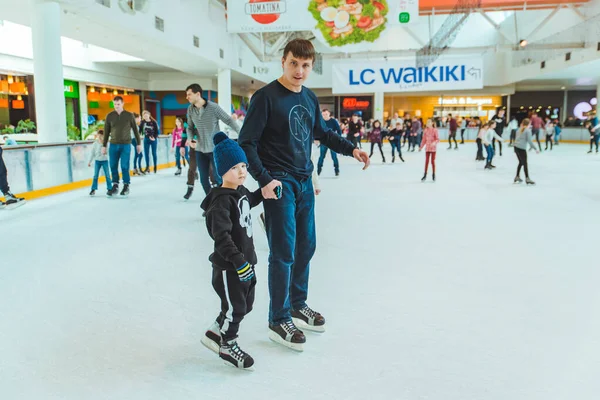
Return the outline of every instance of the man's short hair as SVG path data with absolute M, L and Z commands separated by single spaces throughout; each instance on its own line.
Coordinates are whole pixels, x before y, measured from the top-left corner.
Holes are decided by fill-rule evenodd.
M 326 112 L 330 113 L 330 109 L 329 111 L 327 108 L 323 108 L 325 109 L 322 109 L 322 113 Z
M 316 52 L 314 46 L 309 40 L 297 38 L 289 42 L 285 47 L 283 53 L 283 58 L 286 58 L 290 51 L 294 57 L 301 59 L 309 59 L 314 62 L 316 56 Z
M 123 100 L 124 102 L 123 97 L 119 96 L 115 96 L 113 99 L 113 103 L 117 101 L 123 102 Z
M 192 90 L 193 93 L 202 93 L 203 91 L 202 87 L 199 84 L 195 83 L 190 85 L 186 88 L 186 93 L 188 90 Z

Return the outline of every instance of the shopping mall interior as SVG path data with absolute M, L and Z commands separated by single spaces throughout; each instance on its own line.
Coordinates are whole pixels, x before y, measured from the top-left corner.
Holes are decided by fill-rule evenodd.
M 596 230 L 600 224 L 600 124 L 596 115 L 600 78 L 600 0 L 0 0 L 0 224 L 2 235 L 0 274 L 0 398 L 9 400 L 258 399 L 283 397 L 291 399 L 588 400 L 598 399 L 600 358 L 597 282 Z M 243 165 L 245 180 L 230 181 L 235 166 Z

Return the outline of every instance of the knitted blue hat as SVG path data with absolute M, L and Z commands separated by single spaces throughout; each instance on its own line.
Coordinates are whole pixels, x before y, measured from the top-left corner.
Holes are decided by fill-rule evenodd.
M 244 151 L 238 144 L 238 143 L 232 140 L 223 132 L 218 132 L 213 136 L 213 140 L 215 147 L 213 151 L 215 166 L 219 175 L 222 176 L 230 170 L 234 166 L 242 162 L 248 164 L 248 161 Z

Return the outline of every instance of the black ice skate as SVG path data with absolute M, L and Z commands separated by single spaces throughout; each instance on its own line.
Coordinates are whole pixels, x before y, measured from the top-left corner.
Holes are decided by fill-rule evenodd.
M 16 208 L 21 206 L 25 204 L 26 202 L 24 198 L 22 198 L 15 196 L 12 192 L 8 192 L 4 194 L 5 196 L 5 202 L 1 203 L 2 208 L 8 210 Z
M 222 344 L 219 351 L 219 357 L 228 363 L 232 365 L 237 368 L 249 370 L 254 364 L 254 359 L 247 353 L 242 350 L 237 343 L 238 342 L 234 339 L 223 343 Z
M 177 176 L 178 176 L 182 174 L 182 169 L 180 168 L 178 168 L 174 175 Z
M 427 174 L 424 174 L 423 178 L 420 180 L 423 182 L 427 181 L 426 180 Z
M 297 328 L 291 320 L 278 325 L 269 325 L 269 338 L 273 341 L 296 351 L 303 352 L 303 345 L 306 341 L 305 337 L 302 331 Z
M 432 179 L 434 183 L 436 181 L 435 174 L 434 172 L 432 175 Z
M 188 188 L 186 194 L 184 195 L 184 199 L 187 200 L 189 200 L 193 193 L 194 187 L 192 186 L 188 186 Z
M 530 179 L 531 178 L 526 178 L 526 184 L 529 185 L 535 185 L 535 182 Z
M 522 183 L 523 181 L 520 177 L 516 176 L 518 177 L 515 177 L 514 182 L 515 183 Z
M 201 340 L 201 343 L 207 348 L 217 354 L 218 354 L 221 346 L 221 337 L 219 324 L 215 321 L 207 330 Z
M 296 311 L 294 309 L 291 313 L 294 323 L 300 328 L 316 332 L 325 332 L 325 318 L 319 313 L 313 310 L 310 307 L 306 306 L 301 309 Z
M 91 190 L 89 194 L 91 196 L 95 196 L 96 192 L 95 190 Z
M 124 186 L 120 194 L 120 196 L 124 196 L 124 197 L 129 195 L 129 184 L 124 184 Z
M 116 183 L 115 183 L 110 190 L 107 191 L 107 197 L 112 197 L 116 194 L 118 193 L 119 189 L 119 185 Z

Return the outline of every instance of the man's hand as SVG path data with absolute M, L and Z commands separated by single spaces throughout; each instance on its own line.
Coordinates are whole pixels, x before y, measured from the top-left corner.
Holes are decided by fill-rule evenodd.
M 355 159 L 364 164 L 363 170 L 366 170 L 369 166 L 370 165 L 370 161 L 369 157 L 366 152 L 359 149 L 354 149 L 353 153 L 352 154 Z
M 315 193 L 317 196 L 321 193 L 321 189 L 315 189 Z
M 193 149 L 197 148 L 196 147 L 196 144 L 197 142 L 193 140 L 191 141 L 189 141 L 189 147 Z
M 137 145 L 136 148 L 136 150 L 138 154 L 142 153 L 142 147 L 141 145 Z
M 262 194 L 264 199 L 273 199 L 277 200 L 278 199 L 275 193 L 275 188 L 279 186 L 283 186 L 281 182 L 277 180 L 273 180 L 267 185 L 261 189 Z
M 157 140 L 153 137 L 151 136 L 150 136 L 150 140 L 153 141 Z
M 91 167 L 91 163 L 92 162 L 88 163 L 88 167 Z
M 107 153 L 107 149 L 106 147 L 102 147 L 101 150 L 102 155 L 106 155 Z
M 185 157 L 185 148 L 180 148 L 180 155 L 183 157 Z

